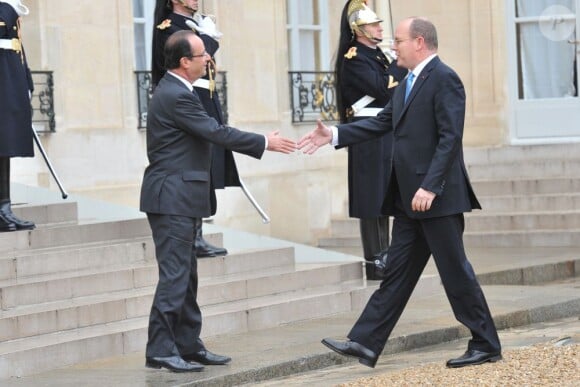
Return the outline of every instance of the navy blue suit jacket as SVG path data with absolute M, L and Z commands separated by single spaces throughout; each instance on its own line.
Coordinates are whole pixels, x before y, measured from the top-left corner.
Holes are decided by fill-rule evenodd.
M 393 132 L 393 151 L 389 176 L 396 172 L 398 187 L 405 213 L 411 218 L 418 219 L 451 215 L 470 211 L 475 208 L 481 208 L 471 186 L 464 163 L 462 142 L 465 112 L 465 93 L 463 85 L 457 74 L 436 56 L 429 62 L 418 76 L 406 103 L 404 99 L 406 81 L 401 81 L 388 105 L 375 117 L 338 126 L 338 146 L 345 146 L 374 138 L 389 132 Z M 415 212 L 411 210 L 411 201 L 419 187 L 437 194 L 430 210 L 425 212 Z M 394 214 L 395 191 L 389 186 L 382 211 L 386 214 Z M 389 185 L 394 181 L 389 177 Z

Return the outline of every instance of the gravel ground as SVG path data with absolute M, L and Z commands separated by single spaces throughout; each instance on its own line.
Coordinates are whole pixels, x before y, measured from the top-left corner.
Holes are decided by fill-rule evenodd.
M 564 339 L 535 345 L 528 347 L 504 351 L 503 361 L 455 369 L 448 369 L 440 362 L 422 365 L 367 378 L 363 378 L 351 383 L 340 384 L 341 387 L 404 386 L 580 386 L 580 344 Z

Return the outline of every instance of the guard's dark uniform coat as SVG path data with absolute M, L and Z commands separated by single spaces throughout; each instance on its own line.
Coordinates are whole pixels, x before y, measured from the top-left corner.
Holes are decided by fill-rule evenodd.
M 0 48 L 0 157 L 30 157 L 34 156 L 31 126 L 32 120 L 32 115 L 29 92 L 33 91 L 33 83 L 24 52 Z M 19 16 L 9 4 L 0 2 L 0 39 L 19 39 Z
M 388 184 L 388 172 L 391 162 L 392 134 L 390 133 L 376 139 L 353 145 L 348 147 L 349 216 L 359 218 L 378 218 L 381 214 L 381 208 Z M 372 108 L 383 108 L 388 103 L 399 80 L 403 79 L 408 71 L 391 63 L 380 49 L 374 49 L 355 41 L 347 54 L 342 66 L 341 90 L 343 103 L 347 108 L 366 95 L 372 96 L 376 99 L 365 107 Z M 350 116 L 349 122 L 365 118 Z
M 153 56 L 152 81 L 155 86 L 157 84 L 165 72 L 163 49 L 166 41 L 172 33 L 182 30 L 192 30 L 185 22 L 189 20 L 196 22 L 191 18 L 175 13 L 171 13 L 166 20 L 155 29 Z M 219 189 L 229 186 L 240 186 L 239 176 L 232 152 L 218 145 L 212 144 L 211 187 Z M 220 124 L 225 124 L 217 90 L 214 90 L 211 97 L 209 90 L 204 88 L 194 87 L 208 115 L 216 120 Z M 211 56 L 213 61 L 215 54 L 219 48 L 219 43 L 215 39 L 203 34 L 198 34 L 204 43 L 206 50 Z M 211 189 L 212 211 L 213 215 L 216 211 L 216 207 L 215 192 Z M 210 67 L 204 79 L 209 79 L 209 71 L 214 71 Z

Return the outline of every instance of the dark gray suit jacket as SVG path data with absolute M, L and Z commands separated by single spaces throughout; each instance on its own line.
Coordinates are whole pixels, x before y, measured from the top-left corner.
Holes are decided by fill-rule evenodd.
M 199 218 L 211 216 L 210 199 L 210 174 L 212 143 L 218 144 L 228 149 L 260 159 L 265 149 L 265 139 L 263 135 L 241 131 L 232 127 L 221 125 L 214 119 L 208 116 L 195 92 L 191 92 L 181 81 L 167 72 L 157 86 L 149 106 L 147 122 L 147 149 L 149 164 L 145 171 L 141 191 L 140 211 L 148 213 L 167 215 L 178 215 Z
M 463 85 L 457 74 L 436 56 L 426 66 L 418 76 L 406 103 L 404 99 L 406 82 L 402 81 L 396 89 L 390 102 L 376 117 L 338 126 L 339 147 L 344 146 L 370 139 L 392 131 L 394 138 L 390 174 L 395 170 L 403 206 L 407 216 L 414 219 L 437 217 L 467 212 L 474 208 L 481 208 L 470 184 L 464 163 L 462 141 L 465 112 L 465 93 Z M 411 210 L 411 201 L 419 187 L 437 194 L 430 210 L 425 212 L 415 212 Z M 394 214 L 394 190 L 390 186 L 383 205 L 383 213 Z

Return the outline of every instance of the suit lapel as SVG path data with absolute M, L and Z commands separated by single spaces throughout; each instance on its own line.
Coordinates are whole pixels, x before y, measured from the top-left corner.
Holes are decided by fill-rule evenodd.
M 425 83 L 432 71 L 440 62 L 439 56 L 436 56 L 428 63 L 418 76 L 408 97 L 405 103 L 404 97 L 405 91 L 405 87 L 401 86 L 398 94 L 399 101 L 397 101 L 400 108 L 400 114 L 397 115 L 395 122 L 395 128 L 399 122 L 402 118 L 412 103 L 415 97 L 419 92 Z M 401 82 L 402 85 L 405 85 L 405 82 Z

